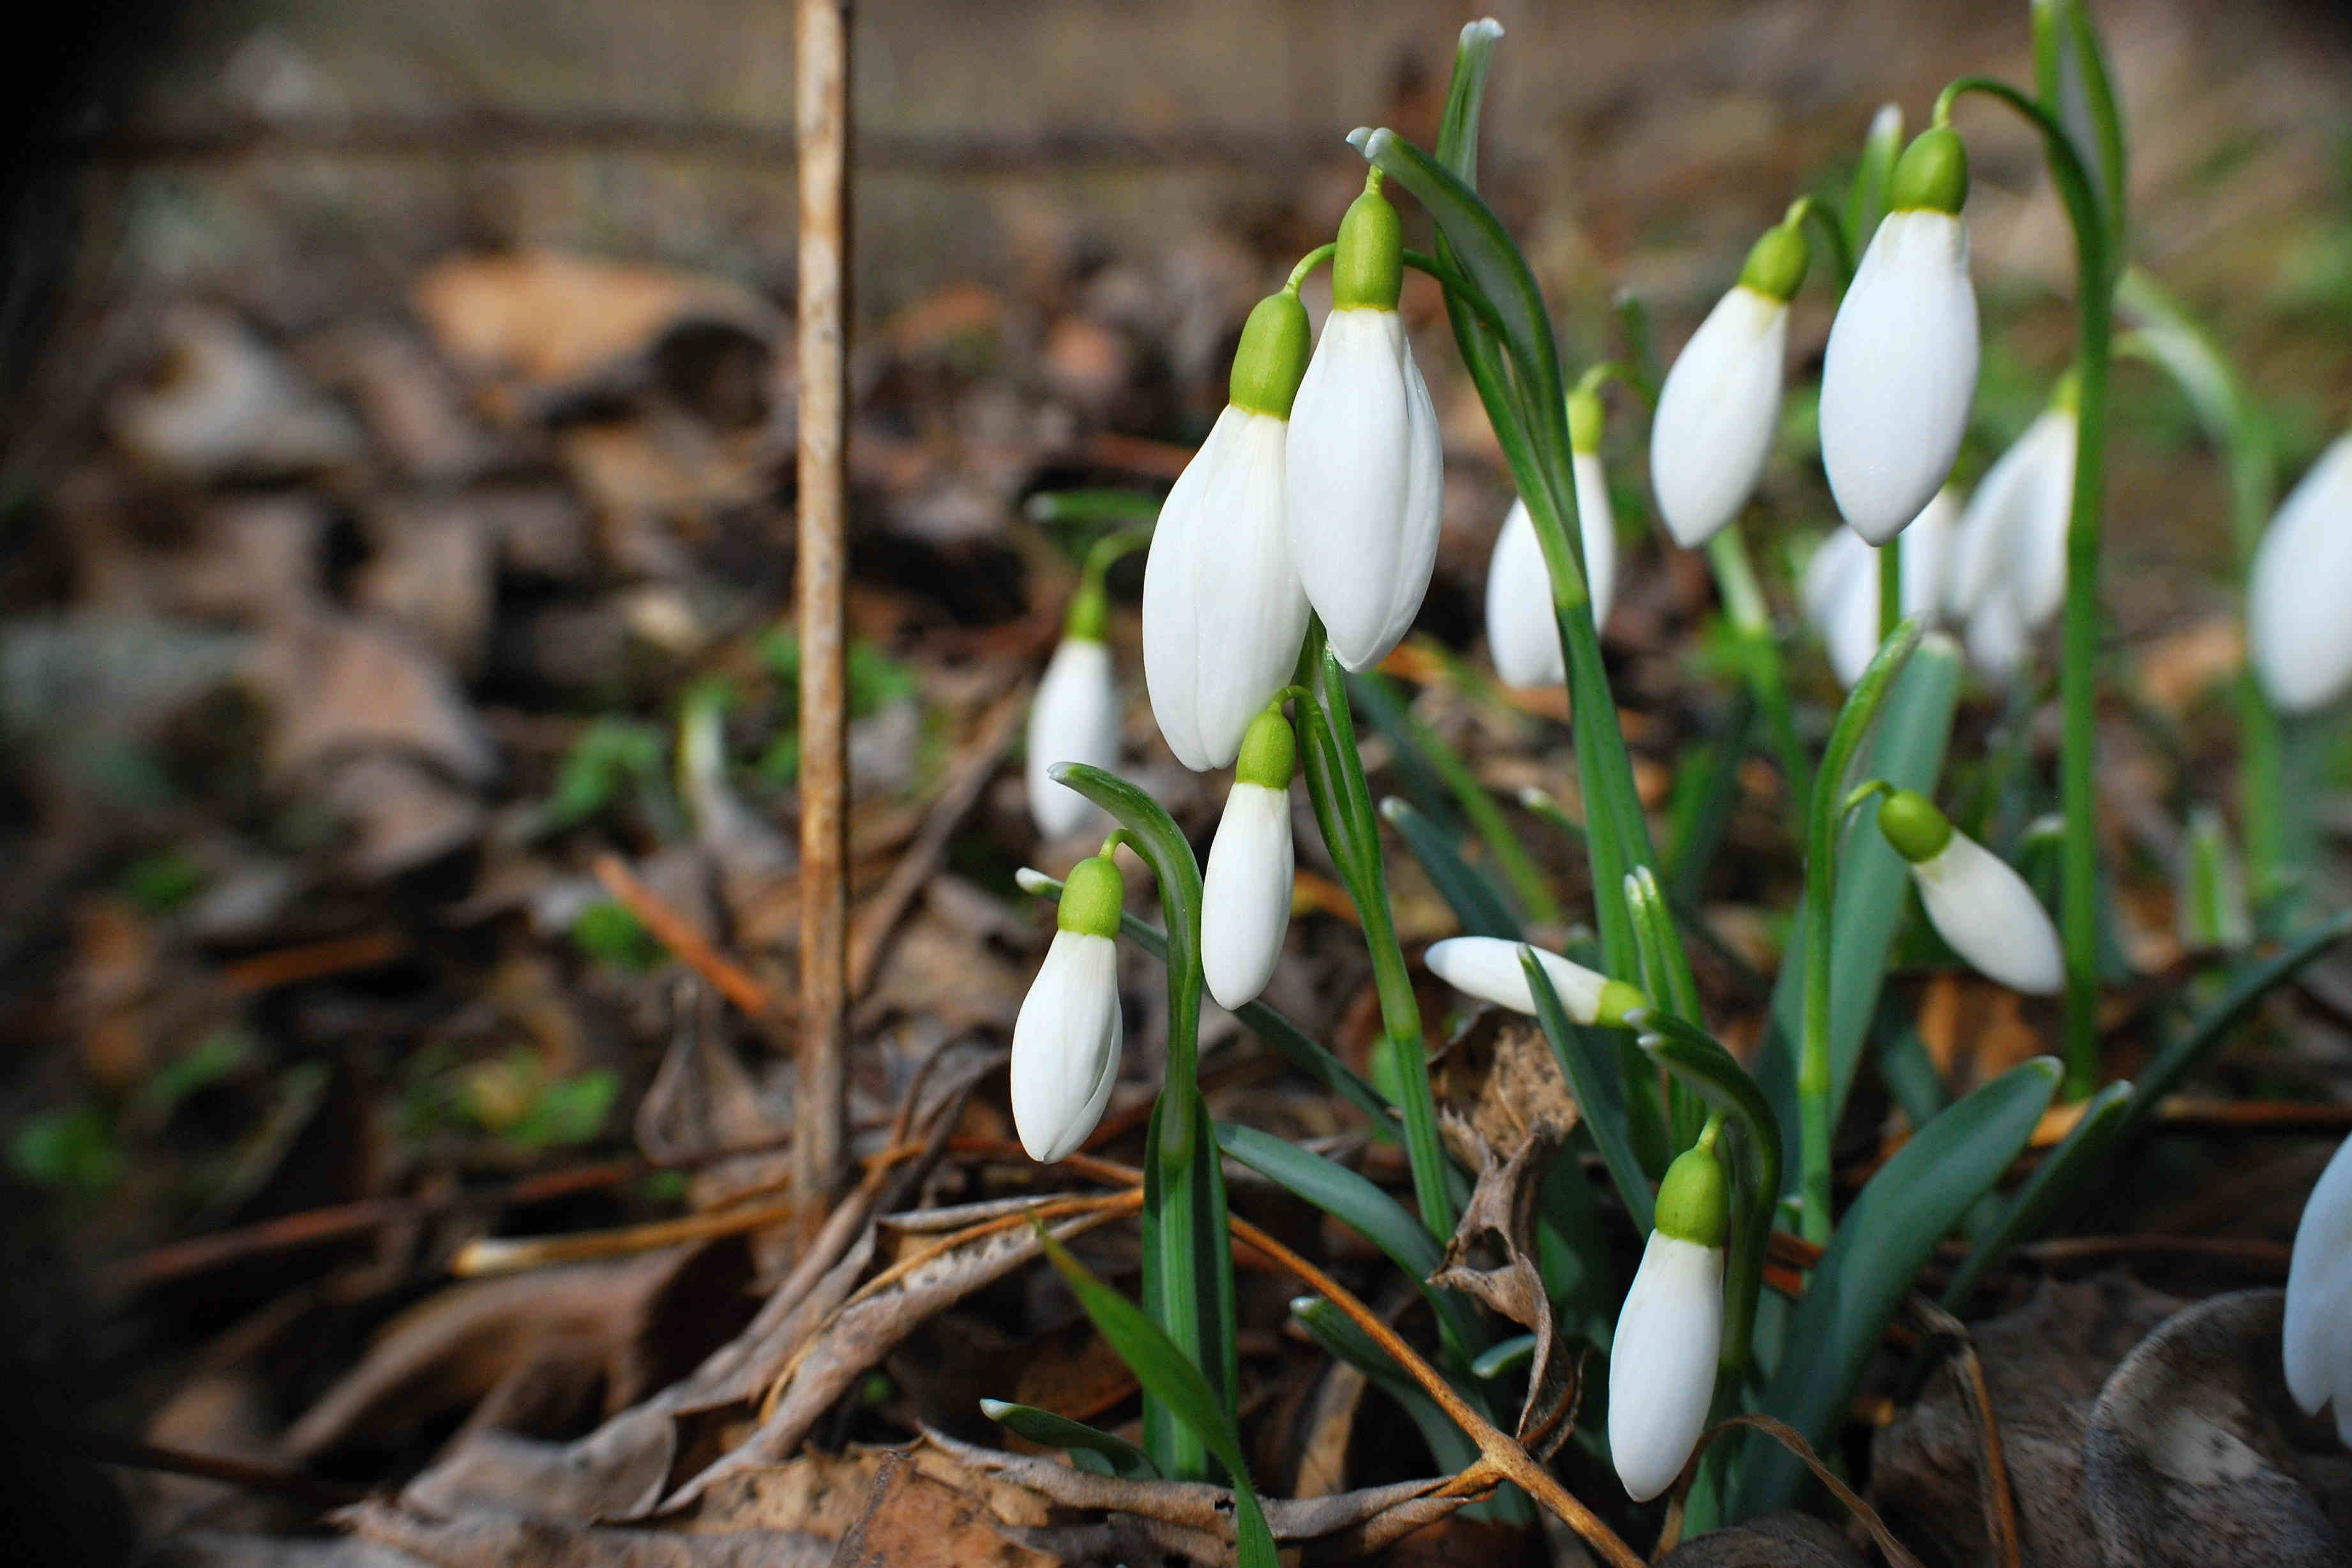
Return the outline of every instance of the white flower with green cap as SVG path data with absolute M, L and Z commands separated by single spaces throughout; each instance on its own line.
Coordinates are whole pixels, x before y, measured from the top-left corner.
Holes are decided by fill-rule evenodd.
M 2315 1415 L 2332 1402 L 2339 1441 L 2352 1448 L 2352 1139 L 2347 1139 L 2326 1167 L 2305 1206 L 2294 1236 L 2285 1291 L 2283 1333 L 2284 1371 L 2289 1393 L 2305 1414 Z
M 2282 505 L 2258 547 L 2249 579 L 2248 626 L 2250 660 L 2259 683 L 2273 705 L 2284 712 L 2304 713 L 2327 706 L 2352 689 L 2352 616 L 2347 613 L 2347 590 L 2352 590 L 2352 432 L 2336 437 Z
M 1553 952 L 1526 943 L 1499 938 L 1469 936 L 1444 939 L 1428 948 L 1423 960 L 1430 970 L 1456 989 L 1484 1001 L 1530 1016 L 1538 1011 L 1519 955 L 1533 953 L 1570 1019 L 1581 1025 L 1621 1025 L 1628 1012 L 1647 1005 L 1645 995 L 1635 986 L 1609 977 Z
M 1638 1271 L 1622 1304 L 1609 1357 L 1608 1437 L 1612 1463 L 1630 1499 L 1640 1502 L 1657 1496 L 1675 1481 L 1705 1429 L 1713 1396 L 1723 1333 L 1725 1247 L 1728 1220 L 1728 1184 L 1714 1148 L 1722 1124 L 1717 1117 L 1708 1121 L 1696 1142 L 1671 1163 L 1658 1191 L 1652 1230 Z
M 1402 219 L 1380 189 L 1382 175 L 1375 169 L 1340 223 L 1332 264 L 1333 305 L 1291 410 L 1286 498 L 1294 550 L 1307 596 L 1327 628 L 1329 647 L 1346 669 L 1359 672 L 1375 666 L 1401 641 L 1420 608 L 1433 570 L 1441 521 L 1442 451 L 1435 411 L 1397 311 L 1402 276 Z
M 1523 500 L 1515 500 L 1496 541 L 1486 582 L 1486 616 L 1490 654 L 1498 676 L 1507 686 L 1530 687 L 1561 683 L 1566 675 L 1548 568 L 1533 522 Z M 1600 450 L 1603 430 L 1603 409 L 1597 392 L 1581 385 L 1569 394 L 1567 408 L 1583 570 L 1596 630 L 1605 626 L 1612 598 L 1617 558 L 1613 506 Z
M 1178 760 L 1195 772 L 1230 765 L 1253 719 L 1290 679 L 1310 614 L 1294 558 L 1285 498 L 1290 418 L 1306 365 L 1310 331 L 1297 292 L 1287 289 L 1259 302 L 1245 324 L 1232 369 L 1230 402 L 1164 501 L 1152 537 L 1142 596 L 1144 677 L 1156 723 Z
M 1234 1010 L 1255 999 L 1267 984 L 1278 959 L 1292 909 L 1295 864 L 1288 789 L 1295 767 L 1296 742 L 1292 728 L 1276 707 L 1270 707 L 1254 721 L 1239 752 L 1235 776 L 1209 856 L 1204 875 L 1202 912 L 1202 963 L 1208 990 L 1221 1005 Z
M 1113 665 L 1106 639 L 1108 606 L 1100 572 L 1091 553 L 1065 616 L 1063 636 L 1042 677 L 1031 707 L 1026 730 L 1024 780 L 1031 816 L 1041 835 L 1049 839 L 1064 838 L 1102 819 L 1101 810 L 1076 791 L 1050 777 L 1050 769 L 1058 762 L 1073 762 L 1108 770 L 1117 766 L 1122 717 Z
M 1937 126 L 1916 137 L 1898 161 L 1888 185 L 1889 212 L 1872 238 L 1834 318 L 1825 353 L 1820 399 L 1822 454 L 1833 497 L 1844 519 L 1869 542 L 1884 545 L 1916 517 L 1948 478 L 1968 425 L 1979 365 L 1979 317 L 1969 269 L 1969 240 L 1958 215 L 1969 183 L 1965 146 L 1949 126 Z
M 1906 860 L 1931 924 L 1958 955 L 1986 976 L 2016 991 L 2035 994 L 2055 994 L 2064 984 L 2063 950 L 2057 931 L 2031 888 L 2012 868 L 1954 826 L 1925 796 L 1909 790 L 1890 790 L 1878 807 L 1879 827 L 1890 845 Z
M 1100 1121 L 1117 1076 L 1123 1035 L 1115 946 L 1124 893 L 1122 877 L 1107 853 L 1081 860 L 1069 872 L 1058 907 L 1055 936 L 1015 1020 L 1011 1056 L 1011 1100 L 1016 1131 L 1026 1152 L 1038 1163 L 1055 1163 L 1078 1149 Z
M 1678 355 L 1661 389 L 1651 435 L 1652 478 L 1662 519 L 1679 545 L 1696 549 L 1733 520 L 1755 491 L 1777 428 L 1782 395 L 1789 303 L 1802 282 L 1810 256 L 1800 219 L 1769 229 L 1750 249 L 1738 283 L 1722 297 Z
M 2008 623 L 2027 638 L 2052 621 L 2064 603 L 2067 542 L 2079 434 L 2078 378 L 2071 372 L 2060 380 L 2046 407 L 1985 473 L 1963 513 L 1953 548 L 1953 568 L 1947 597 L 1954 616 L 1971 626 L 1990 616 L 1995 624 L 1970 642 L 1984 640 L 1992 663 L 1999 664 Z

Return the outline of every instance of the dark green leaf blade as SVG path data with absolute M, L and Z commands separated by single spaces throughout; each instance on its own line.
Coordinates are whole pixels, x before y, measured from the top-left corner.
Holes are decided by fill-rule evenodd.
M 1160 1479 L 1148 1455 L 1131 1443 L 1070 1418 L 1028 1405 L 984 1398 L 980 1403 L 982 1413 L 1021 1436 L 1038 1444 L 1069 1450 L 1075 1460 L 1080 1454 L 1094 1455 L 1105 1463 L 1107 1473 L 1125 1479 Z

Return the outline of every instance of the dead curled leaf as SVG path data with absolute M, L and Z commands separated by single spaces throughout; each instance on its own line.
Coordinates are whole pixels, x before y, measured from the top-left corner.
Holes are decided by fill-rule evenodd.
M 1565 1134 L 1554 1122 L 1538 1121 L 1507 1160 L 1499 1159 L 1479 1132 L 1451 1118 L 1448 1131 L 1478 1152 L 1481 1174 L 1432 1284 L 1464 1292 L 1534 1333 L 1537 1342 L 1529 1374 L 1529 1390 L 1517 1423 L 1517 1436 L 1538 1461 L 1548 1459 L 1571 1432 L 1580 1381 L 1580 1366 L 1570 1358 L 1557 1354 L 1559 1340 L 1555 1311 L 1535 1261 L 1537 1210 L 1543 1177 Z
M 1656 1568 L 1864 1568 L 1865 1559 L 1847 1543 L 1837 1529 L 1813 1515 L 1780 1512 L 1708 1532 L 1685 1542 L 1660 1559 Z

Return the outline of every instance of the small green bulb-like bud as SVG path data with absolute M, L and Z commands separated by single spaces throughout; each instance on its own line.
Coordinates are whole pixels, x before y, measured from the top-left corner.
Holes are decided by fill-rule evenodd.
M 1594 1023 L 1605 1026 L 1625 1026 L 1628 1014 L 1649 1007 L 1649 999 L 1640 988 L 1622 980 L 1610 979 L 1602 985 L 1596 1005 Z
M 1809 266 L 1810 248 L 1801 223 L 1783 223 L 1767 230 L 1749 250 L 1738 283 L 1766 297 L 1784 303 L 1790 300 L 1801 287 Z
M 1879 826 L 1884 836 L 1906 861 L 1916 864 L 1927 860 L 1942 851 L 1954 834 L 1949 821 L 1923 795 L 1914 791 L 1899 790 L 1889 794 L 1879 807 Z
M 1067 877 L 1057 913 L 1057 927 L 1060 931 L 1115 938 L 1119 930 L 1124 894 L 1123 878 L 1109 856 L 1100 855 L 1079 860 Z
M 1670 1165 L 1660 1187 L 1654 1208 L 1654 1228 L 1669 1237 L 1711 1247 L 1723 1246 L 1728 1217 L 1728 1183 L 1709 1140 L 1704 1140 L 1678 1156 Z
M 1889 212 L 1925 209 L 1957 215 L 1966 199 L 1969 187 L 1969 165 L 1965 146 L 1958 132 L 1948 126 L 1935 126 L 1917 136 L 1897 162 L 1886 190 Z
M 1567 416 L 1572 448 L 1577 453 L 1591 454 L 1600 450 L 1604 426 L 1604 412 L 1601 401 L 1597 393 L 1583 387 L 1570 390 L 1567 399 Z
M 1402 220 L 1394 205 L 1377 189 L 1368 187 L 1350 205 L 1339 225 L 1333 263 L 1333 308 L 1395 310 L 1401 293 L 1402 271 Z
M 1101 641 L 1105 639 L 1108 616 L 1107 596 L 1099 581 L 1083 581 L 1067 605 L 1062 633 L 1066 640 Z
M 1258 714 L 1245 732 L 1236 762 L 1236 781 L 1277 790 L 1286 790 L 1293 777 L 1296 759 L 1296 739 L 1292 727 L 1276 705 Z
M 1244 328 L 1230 375 L 1230 403 L 1245 410 L 1286 420 L 1307 364 L 1311 345 L 1311 331 L 1306 309 L 1294 293 L 1279 292 L 1261 300 L 1253 310 Z

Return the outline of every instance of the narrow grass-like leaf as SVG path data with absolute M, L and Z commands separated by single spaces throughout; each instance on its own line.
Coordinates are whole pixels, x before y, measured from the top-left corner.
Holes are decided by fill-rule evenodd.
M 1388 796 L 1381 804 L 1381 814 L 1397 831 L 1466 933 L 1521 941 L 1523 929 L 1502 889 L 1490 880 L 1483 870 L 1466 862 L 1444 830 L 1402 797 Z
M 1236 1123 L 1215 1123 L 1216 1141 L 1226 1153 L 1314 1206 L 1347 1224 L 1372 1243 L 1417 1284 L 1436 1316 L 1442 1334 L 1457 1355 L 1466 1359 L 1483 1341 L 1476 1318 L 1459 1297 L 1426 1283 L 1444 1263 L 1444 1249 L 1416 1217 L 1370 1180 L 1340 1164 L 1259 1130 Z
M 984 1398 L 980 1403 L 982 1413 L 1022 1437 L 1041 1445 L 1065 1449 L 1078 1468 L 1101 1474 L 1133 1479 L 1162 1479 L 1147 1454 L 1131 1443 L 1070 1418 L 1028 1405 Z
M 1790 1426 L 1819 1449 L 1826 1447 L 1837 1429 L 1897 1307 L 1940 1240 L 1996 1182 L 2025 1146 L 2060 1078 L 2058 1062 L 2038 1057 L 1985 1085 L 1919 1131 L 1870 1181 L 1843 1218 L 1791 1317 L 1780 1358 L 1761 1401 L 1763 1411 Z M 1735 1519 L 1753 1517 L 1791 1506 L 1807 1471 L 1783 1450 L 1746 1444 Z
M 2108 1084 L 2084 1106 L 2075 1125 L 2021 1187 L 1993 1225 L 1975 1246 L 1940 1299 L 1946 1309 L 1960 1313 L 1976 1284 L 2017 1246 L 2038 1233 L 2053 1214 L 2105 1160 L 2126 1128 L 2125 1118 L 2133 1089 L 2128 1080 Z
M 1542 965 L 1527 951 L 1520 957 L 1537 1008 L 1537 1016 L 1583 1113 L 1583 1124 L 1591 1129 L 1618 1192 L 1641 1235 L 1652 1229 L 1654 1196 L 1650 1178 L 1636 1150 L 1623 1094 L 1615 1073 L 1616 1050 L 1602 1051 L 1614 1031 L 1579 1026 L 1569 1016 Z
M 1337 1359 L 1355 1368 L 1405 1411 L 1443 1470 L 1454 1474 L 1478 1461 L 1477 1447 L 1404 1372 L 1402 1368 L 1336 1307 L 1319 1296 L 1303 1296 L 1291 1301 L 1292 1315 L 1314 1341 Z
M 1473 1360 L 1471 1369 L 1473 1374 L 1482 1380 L 1491 1380 L 1519 1363 L 1531 1357 L 1537 1347 L 1537 1337 L 1531 1333 L 1518 1335 L 1496 1343 Z
M 1099 1279 L 1044 1227 L 1033 1220 L 1040 1245 L 1097 1329 L 1134 1373 L 1144 1389 L 1169 1410 L 1225 1467 L 1234 1487 L 1239 1562 L 1250 1568 L 1278 1568 L 1275 1543 L 1248 1475 L 1241 1443 L 1231 1415 L 1195 1364 L 1143 1310 Z

